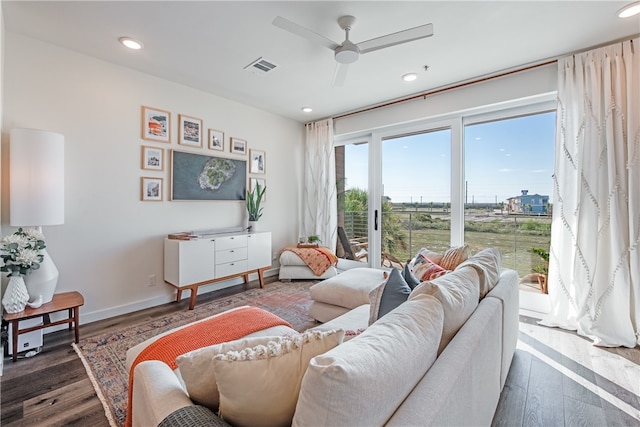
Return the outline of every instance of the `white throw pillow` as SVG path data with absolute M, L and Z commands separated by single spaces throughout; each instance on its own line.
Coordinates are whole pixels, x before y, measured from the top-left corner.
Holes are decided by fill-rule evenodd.
M 380 426 L 385 424 L 434 362 L 443 327 L 443 309 L 438 300 L 432 296 L 425 295 L 406 302 L 377 321 L 356 338 L 312 359 L 303 380 L 292 426 Z
M 467 266 L 430 281 L 426 281 L 417 286 L 411 293 L 409 297 L 409 301 L 423 294 L 434 295 L 441 303 L 444 310 L 444 326 L 442 334 L 442 338 L 438 351 L 439 355 L 475 310 L 479 303 L 479 277 L 475 269 L 471 266 Z
M 232 351 L 215 356 L 213 362 L 220 398 L 219 414 L 222 419 L 236 426 L 282 426 L 291 424 L 299 394 L 301 381 L 311 359 L 339 345 L 344 340 L 344 330 L 323 331 L 311 330 L 299 335 L 284 338 L 280 341 L 245 349 Z
M 260 345 L 265 345 L 270 342 L 279 343 L 283 337 L 279 336 L 269 336 L 263 337 L 249 337 L 201 348 L 182 355 L 176 358 L 179 371 L 191 400 L 214 411 L 218 411 L 219 400 L 219 396 L 213 363 L 214 356 L 234 350 L 239 350 Z

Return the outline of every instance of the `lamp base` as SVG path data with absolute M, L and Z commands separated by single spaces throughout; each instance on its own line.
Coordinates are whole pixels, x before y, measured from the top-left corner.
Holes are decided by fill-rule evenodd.
M 40 265 L 40 268 L 25 276 L 25 282 L 29 296 L 29 301 L 33 301 L 37 300 L 39 296 L 42 296 L 42 304 L 47 303 L 51 301 L 56 290 L 59 273 L 49 254 L 47 253 L 46 248 L 40 251 L 44 256 L 43 261 Z

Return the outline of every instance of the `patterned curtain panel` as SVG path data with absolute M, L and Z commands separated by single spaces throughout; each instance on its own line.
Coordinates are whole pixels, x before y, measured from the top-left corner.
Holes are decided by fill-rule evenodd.
M 572 329 L 593 340 L 595 345 L 633 347 L 640 342 L 640 55 L 640 38 L 559 59 L 558 112 L 555 160 L 553 215 L 549 272 L 549 289 L 552 311 L 542 324 Z
M 337 193 L 335 175 L 335 153 L 333 143 L 333 123 L 332 119 L 306 124 L 305 167 L 305 182 L 303 200 L 303 209 L 300 236 L 319 235 L 322 245 L 334 250 L 337 242 Z

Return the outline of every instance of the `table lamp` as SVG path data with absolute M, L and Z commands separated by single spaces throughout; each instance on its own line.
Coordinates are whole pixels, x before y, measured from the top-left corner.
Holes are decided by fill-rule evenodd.
M 64 224 L 64 136 L 60 134 L 36 129 L 12 129 L 10 133 L 9 159 L 10 201 L 10 225 L 18 227 L 35 227 L 41 230 L 41 226 Z M 43 249 L 44 258 L 40 268 L 25 276 L 25 282 L 31 299 L 38 299 L 42 295 L 42 303 L 50 302 L 55 292 L 58 278 L 58 271 L 49 254 Z

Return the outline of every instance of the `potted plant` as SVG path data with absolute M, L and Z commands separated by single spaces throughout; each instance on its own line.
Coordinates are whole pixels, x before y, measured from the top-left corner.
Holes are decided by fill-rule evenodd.
M 311 245 L 312 244 L 318 245 L 321 241 L 321 240 L 318 235 L 312 235 L 308 237 L 308 241 Z
M 262 215 L 263 208 L 261 207 L 261 203 L 267 186 L 263 187 L 257 182 L 256 185 L 252 191 L 247 191 L 247 207 L 249 226 L 249 231 L 256 231 L 257 220 L 258 221 Z
M 546 294 L 548 293 L 547 284 L 547 280 L 549 264 L 549 251 L 545 249 L 541 248 L 535 248 L 535 247 L 528 250 L 529 253 L 535 254 L 539 256 L 543 262 L 543 264 L 540 264 L 533 267 L 532 272 L 537 274 L 537 278 L 539 286 L 541 291 Z

